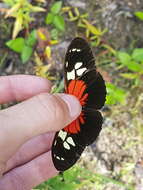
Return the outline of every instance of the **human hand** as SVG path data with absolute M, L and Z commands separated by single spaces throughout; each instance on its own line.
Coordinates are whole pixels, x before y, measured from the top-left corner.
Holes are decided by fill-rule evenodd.
M 29 190 L 51 177 L 55 176 L 58 172 L 53 165 L 50 151 L 55 132 L 61 129 L 74 120 L 81 112 L 81 108 L 79 103 L 75 97 L 68 95 L 62 94 L 52 95 L 54 94 L 49 94 L 51 86 L 50 82 L 48 80 L 35 76 L 18 75 L 14 76 L 10 76 L 0 77 L 0 104 L 7 103 L 14 100 L 19 101 L 24 101 L 20 103 L 0 111 L 0 176 L 1 174 L 0 183 L 0 190 Z

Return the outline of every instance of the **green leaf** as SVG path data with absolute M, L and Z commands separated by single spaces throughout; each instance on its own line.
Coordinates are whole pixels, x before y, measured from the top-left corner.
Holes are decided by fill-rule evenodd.
M 138 63 L 132 61 L 126 65 L 128 69 L 135 72 L 139 72 L 142 71 L 142 65 Z
M 20 37 L 12 40 L 7 41 L 6 44 L 9 48 L 18 53 L 21 53 L 25 44 L 24 40 L 25 39 Z
M 56 15 L 54 18 L 53 25 L 54 23 L 55 27 L 61 31 L 64 31 L 65 29 L 65 24 L 63 16 L 59 15 Z
M 11 6 L 12 6 L 17 2 L 15 2 L 12 0 L 3 0 L 5 3 Z
M 33 12 L 45 12 L 46 10 L 44 8 L 36 6 L 34 6 L 30 4 L 29 7 L 32 13 Z
M 57 40 L 58 39 L 58 35 L 59 31 L 55 28 L 50 31 L 51 37 L 52 39 Z
M 134 50 L 132 54 L 132 58 L 136 61 L 143 61 L 143 48 L 138 48 L 134 49 Z
M 138 11 L 134 13 L 135 16 L 141 20 L 143 20 L 143 12 L 142 11 Z
M 55 15 L 52 13 L 48 13 L 46 17 L 45 22 L 47 24 L 51 24 L 53 22 Z
M 37 35 L 36 30 L 33 30 L 29 35 L 27 39 L 25 41 L 26 45 L 32 47 L 36 44 L 37 40 Z
M 54 3 L 51 8 L 51 12 L 54 14 L 58 14 L 60 12 L 62 5 L 62 1 L 57 1 L 59 2 Z
M 33 50 L 31 47 L 25 45 L 22 51 L 21 55 L 21 59 L 23 63 L 26 63 L 28 61 L 32 54 Z
M 128 53 L 124 52 L 117 52 L 117 55 L 121 63 L 124 65 L 128 64 L 131 60 L 131 57 Z
M 106 85 L 108 94 L 107 95 L 106 100 L 106 104 L 112 105 L 117 103 L 121 103 L 123 104 L 125 103 L 125 99 L 127 95 L 127 94 L 123 89 L 119 88 L 114 85 L 110 83 L 107 83 Z
M 130 80 L 138 78 L 138 74 L 134 73 L 123 73 L 119 75 L 127 79 L 132 79 Z
M 112 96 L 114 95 L 109 94 L 111 95 L 107 95 L 106 100 L 106 104 L 109 105 L 113 105 L 117 103 L 116 99 Z

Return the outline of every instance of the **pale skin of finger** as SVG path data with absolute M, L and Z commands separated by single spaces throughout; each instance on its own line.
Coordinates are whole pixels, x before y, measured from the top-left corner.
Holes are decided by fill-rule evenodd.
M 42 92 L 49 92 L 51 88 L 51 82 L 47 80 L 40 77 L 27 75 L 14 75 L 10 76 L 4 76 L 0 77 L 0 104 L 5 103 L 16 100 L 19 101 L 29 98 L 33 96 Z M 5 165 L 5 160 L 4 162 L 1 156 L 0 167 L 0 174 L 4 171 Z M 7 140 L 6 138 L 5 140 Z
M 49 151 L 51 148 L 54 136 L 55 136 L 55 133 L 48 133 L 40 135 L 36 137 L 35 137 L 27 142 L 21 146 L 19 150 L 9 159 L 7 163 L 5 172 L 7 172 L 12 169 L 18 166 L 20 166 L 30 161 L 36 157 L 44 153 Z
M 72 97 L 72 108 L 68 107 L 69 103 L 71 100 L 71 96 L 65 95 L 64 94 L 58 95 L 53 95 L 46 93 L 36 96 L 21 103 L 4 110 L 0 112 L 1 129 L 0 138 L 0 150 L 3 150 L 2 155 L 0 158 L 0 173 L 3 173 L 5 171 L 4 167 L 6 166 L 6 162 L 12 157 L 20 147 L 20 146 L 33 137 L 44 133 L 50 131 L 54 131 L 59 130 L 76 118 L 80 114 L 81 108 L 76 98 Z M 10 96 L 5 96 L 5 100 L 2 95 L 0 97 L 4 99 L 1 102 L 16 100 L 20 100 L 25 99 L 32 96 L 32 92 L 31 90 L 29 94 L 29 88 L 33 88 L 32 86 L 34 81 L 31 86 L 29 85 L 26 90 L 23 87 L 18 97 L 17 89 L 19 91 L 22 85 L 22 82 L 20 85 L 16 85 L 18 80 L 15 77 L 19 77 L 20 81 L 23 81 L 23 86 L 25 86 L 27 79 L 23 76 L 14 76 L 14 82 L 11 78 L 7 80 L 6 78 L 0 77 L 3 80 L 8 82 L 11 80 L 7 94 Z M 36 95 L 38 90 L 44 91 L 50 89 L 49 83 L 47 84 L 46 80 L 44 85 L 40 88 L 34 91 L 33 91 Z M 7 87 L 5 89 L 6 83 L 0 90 L 1 94 L 3 94 L 2 92 L 6 92 Z M 73 115 L 68 112 L 73 109 L 74 111 Z M 75 106 L 79 108 L 76 109 L 77 112 L 75 116 Z M 55 120 L 59 121 L 55 126 Z M 29 77 L 30 76 L 26 76 L 30 82 Z M 40 80 L 36 78 L 32 80 Z M 39 83 L 37 84 L 41 84 L 41 78 Z M 14 87 L 15 91 L 11 91 Z
M 31 97 L 37 94 L 44 92 L 50 92 L 51 86 L 52 86 L 51 82 L 46 79 L 40 77 L 27 75 L 13 75 L 11 76 L 4 76 L 0 77 L 0 104 L 5 103 L 12 101 L 21 101 Z
M 34 159 L 30 162 L 24 165 L 19 167 L 12 170 L 8 173 L 4 175 L 2 179 L 0 181 L 0 186 L 2 190 L 30 190 L 34 187 L 43 182 L 49 178 L 53 177 L 58 174 L 58 172 L 55 168 L 52 161 L 51 155 L 51 151 L 45 153 Z
M 20 147 L 20 146 L 33 137 L 48 132 L 55 131 L 59 130 L 64 127 L 69 123 L 76 118 L 78 114 L 80 114 L 81 109 L 79 104 L 76 98 L 69 96 L 71 95 L 66 95 L 66 99 L 69 99 L 69 101 L 75 99 L 75 103 L 74 105 L 74 100 L 72 105 L 74 112 L 73 114 L 75 114 L 75 106 L 79 106 L 79 108 L 77 108 L 77 113 L 71 117 L 71 114 L 69 113 L 69 109 L 67 105 L 64 100 L 60 97 L 60 95 L 53 95 L 46 93 L 35 96 L 21 103 L 4 110 L 3 109 L 0 113 L 1 128 L 0 139 L 0 150 L 3 150 L 3 155 L 0 159 L 1 164 L 2 163 L 8 160 Z M 56 125 L 55 126 L 55 121 L 58 121 Z M 9 146 L 9 145 L 13 145 L 14 146 Z M 61 96 L 62 97 L 64 97 L 64 95 Z

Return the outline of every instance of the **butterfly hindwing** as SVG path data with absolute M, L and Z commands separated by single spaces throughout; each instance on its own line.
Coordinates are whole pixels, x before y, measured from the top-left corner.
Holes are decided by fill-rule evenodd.
M 103 119 L 101 114 L 97 109 L 101 109 L 105 102 L 106 92 L 105 82 L 100 74 L 96 69 L 94 57 L 92 53 L 91 48 L 85 40 L 81 38 L 75 38 L 71 43 L 68 49 L 66 54 L 64 67 L 65 79 L 65 92 L 73 95 L 77 97 L 82 107 L 82 111 L 80 115 L 77 119 L 67 126 L 62 130 L 56 133 L 53 143 L 52 150 L 52 156 L 54 164 L 57 170 L 63 171 L 71 167 L 79 158 L 86 146 L 94 142 L 98 136 L 101 130 Z
M 52 151 L 52 155 L 54 164 L 57 170 L 62 171 L 64 171 L 73 166 L 80 157 L 86 146 L 94 142 L 98 136 L 101 129 L 102 123 L 102 117 L 99 111 L 98 113 L 98 110 L 96 114 L 92 112 L 88 113 L 88 116 L 85 124 L 80 126 L 81 127 L 81 131 L 79 133 L 73 134 L 67 133 L 66 131 L 62 130 L 56 134 L 54 141 L 55 143 L 53 146 Z M 61 133 L 65 133 L 66 135 L 66 137 L 63 141 L 63 137 L 61 135 Z M 72 139 L 72 143 L 69 143 L 68 138 Z M 87 127 L 89 127 L 88 130 L 87 132 Z
M 79 136 L 76 134 L 70 134 L 63 130 L 62 130 L 56 134 L 54 140 L 55 144 L 52 149 L 52 155 L 54 164 L 57 170 L 62 171 L 63 171 L 69 168 L 76 163 L 76 162 L 79 158 L 81 154 L 85 148 L 85 146 L 81 146 L 79 143 Z M 63 138 L 64 137 L 66 138 Z

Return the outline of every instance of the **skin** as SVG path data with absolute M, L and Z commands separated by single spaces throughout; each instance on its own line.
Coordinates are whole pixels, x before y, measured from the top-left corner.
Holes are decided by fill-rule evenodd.
M 12 101 L 16 101 L 21 102 L 13 106 L 7 108 L 0 111 L 0 176 L 1 174 L 0 183 L 0 189 L 5 190 L 29 190 L 46 180 L 58 174 L 58 172 L 55 168 L 52 161 L 51 154 L 51 147 L 55 132 L 58 131 L 77 118 L 81 111 L 81 107 L 79 101 L 73 96 L 64 94 L 50 94 L 51 84 L 48 80 L 38 77 L 34 76 L 22 75 L 14 75 L 12 76 L 8 76 L 0 77 L 0 104 L 7 103 Z

